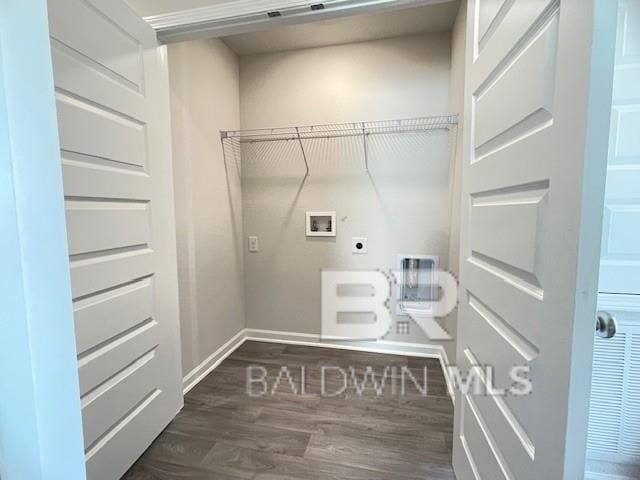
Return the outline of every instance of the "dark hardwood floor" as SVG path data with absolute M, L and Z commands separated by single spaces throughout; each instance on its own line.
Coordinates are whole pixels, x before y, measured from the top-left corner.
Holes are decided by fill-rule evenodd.
M 246 342 L 185 396 L 185 407 L 125 476 L 124 480 L 208 480 L 213 479 L 362 480 L 455 479 L 451 467 L 453 409 L 438 360 L 271 343 Z M 370 366 L 375 374 L 380 388 L 385 367 L 391 367 L 380 396 L 370 380 L 361 396 L 356 392 Z M 265 385 L 258 380 L 247 387 L 247 370 L 249 366 L 261 366 L 250 371 L 256 380 L 266 371 L 267 394 L 259 396 Z M 406 371 L 411 372 L 419 385 L 424 388 L 422 366 L 427 366 L 427 395 L 420 392 Z M 321 396 L 323 366 L 325 366 L 325 392 L 336 396 Z M 339 393 L 344 386 L 344 376 L 333 366 L 342 368 L 348 378 L 346 391 Z M 306 392 L 301 394 L 302 366 L 304 369 Z M 280 366 L 286 366 L 291 379 L 282 371 Z M 401 395 L 404 375 L 406 395 Z

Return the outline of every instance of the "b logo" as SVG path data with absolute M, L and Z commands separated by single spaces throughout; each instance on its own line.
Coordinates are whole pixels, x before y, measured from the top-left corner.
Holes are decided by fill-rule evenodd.
M 380 271 L 345 271 L 323 270 L 321 276 L 322 310 L 321 314 L 322 328 L 321 335 L 323 339 L 377 340 L 384 337 L 392 327 L 392 316 L 388 306 L 391 290 L 389 277 Z M 452 338 L 435 319 L 445 316 L 453 310 L 457 303 L 457 281 L 450 273 L 439 271 L 434 277 L 439 294 L 437 299 L 421 302 L 419 307 L 402 307 L 403 313 L 409 316 L 427 335 L 432 340 L 451 340 Z M 343 320 L 351 314 L 373 316 L 373 321 L 366 322 L 358 321 L 350 322 Z M 340 295 L 340 287 L 358 287 L 360 294 Z M 398 272 L 392 272 L 391 277 L 398 284 L 404 277 Z M 362 294 L 363 286 L 367 292 Z
M 322 338 L 327 339 L 364 339 L 371 340 L 381 338 L 390 330 L 392 323 L 391 313 L 386 304 L 390 296 L 389 279 L 379 271 L 341 271 L 323 270 L 321 283 L 322 293 Z M 342 322 L 338 321 L 341 314 L 374 314 L 374 322 L 365 324 Z M 365 286 L 373 289 L 373 294 L 353 296 L 345 296 L 339 295 L 339 288 L 345 286 L 361 287 Z

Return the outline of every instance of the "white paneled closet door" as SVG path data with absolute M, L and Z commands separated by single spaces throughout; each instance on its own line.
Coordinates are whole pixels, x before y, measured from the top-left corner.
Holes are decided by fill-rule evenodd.
M 177 286 L 166 50 L 157 44 L 155 33 L 120 0 L 49 0 L 48 5 L 66 210 L 66 214 L 87 471 L 89 480 L 118 480 L 180 409 L 182 401 L 177 298 Z
M 584 362 L 591 363 L 596 307 L 598 258 L 602 223 L 611 87 L 611 71 L 614 46 L 615 3 L 597 0 L 470 0 L 468 8 L 460 278 L 460 298 L 457 340 L 457 365 L 465 371 L 473 366 L 492 365 L 493 379 L 481 374 L 482 383 L 508 389 L 513 383 L 511 367 L 529 366 L 533 390 L 526 396 L 456 392 L 453 462 L 458 480 L 575 480 L 584 477 L 590 373 Z
M 600 292 L 607 293 L 639 295 L 640 291 L 640 0 L 618 0 L 618 19 L 611 128 L 609 148 L 600 278 Z
M 593 365 L 593 383 L 590 413 L 587 478 L 596 480 L 612 474 L 624 478 L 640 478 L 640 0 L 619 0 L 613 99 L 606 189 L 598 309 L 611 313 L 618 321 L 617 335 L 610 339 L 596 338 Z

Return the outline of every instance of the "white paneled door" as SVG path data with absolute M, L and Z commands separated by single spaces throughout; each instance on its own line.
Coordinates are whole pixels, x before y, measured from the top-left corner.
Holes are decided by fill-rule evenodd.
M 468 12 L 461 252 L 461 281 L 457 363 L 463 370 L 474 365 L 492 365 L 494 378 L 481 374 L 484 383 L 507 389 L 512 385 L 511 367 L 528 367 L 533 390 L 526 396 L 457 392 L 454 437 L 454 465 L 458 480 L 575 480 L 583 478 L 601 234 L 615 39 L 615 2 L 596 0 L 470 0 Z
M 617 319 L 618 331 L 612 339 L 596 338 L 595 346 L 589 430 L 587 478 L 601 478 L 596 474 L 605 473 L 628 479 L 640 477 L 640 0 L 619 0 L 613 98 L 604 217 L 598 310 L 607 311 Z
M 118 480 L 178 411 L 182 403 L 177 298 L 177 289 L 166 51 L 157 45 L 155 33 L 120 0 L 48 0 L 49 16 L 63 178 L 87 473 L 90 480 Z
M 619 0 L 618 25 L 610 138 L 602 248 L 600 292 L 607 293 L 640 295 L 640 0 Z

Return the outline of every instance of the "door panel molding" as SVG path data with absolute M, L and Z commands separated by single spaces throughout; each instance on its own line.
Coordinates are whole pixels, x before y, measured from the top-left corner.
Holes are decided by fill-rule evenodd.
M 640 193 L 637 188 L 640 183 L 640 138 L 637 133 L 640 125 L 640 40 L 640 0 L 620 0 L 618 16 L 618 36 L 616 48 L 613 101 L 605 203 L 605 215 L 601 256 L 600 291 L 621 294 L 640 294 L 640 205 Z
M 610 102 L 612 64 L 606 62 L 613 57 L 612 3 L 598 0 L 471 0 L 467 12 L 467 57 L 466 68 L 462 219 L 461 226 L 461 293 L 457 339 L 457 363 L 462 369 L 485 364 L 497 369 L 493 379 L 480 377 L 485 386 L 511 387 L 510 367 L 527 366 L 534 389 L 525 397 L 464 394 L 457 394 L 454 434 L 454 467 L 459 480 L 475 478 L 531 480 L 542 478 L 571 479 L 583 477 L 590 375 L 583 367 L 591 358 L 594 325 L 582 321 L 595 316 L 597 273 L 596 264 L 603 201 L 608 125 L 602 113 Z
M 89 480 L 116 480 L 122 476 L 182 407 L 175 237 L 166 48 L 158 46 L 153 30 L 120 0 L 49 0 L 51 40 L 64 188 L 68 246 L 78 354 L 77 361 L 82 409 L 86 466 Z

